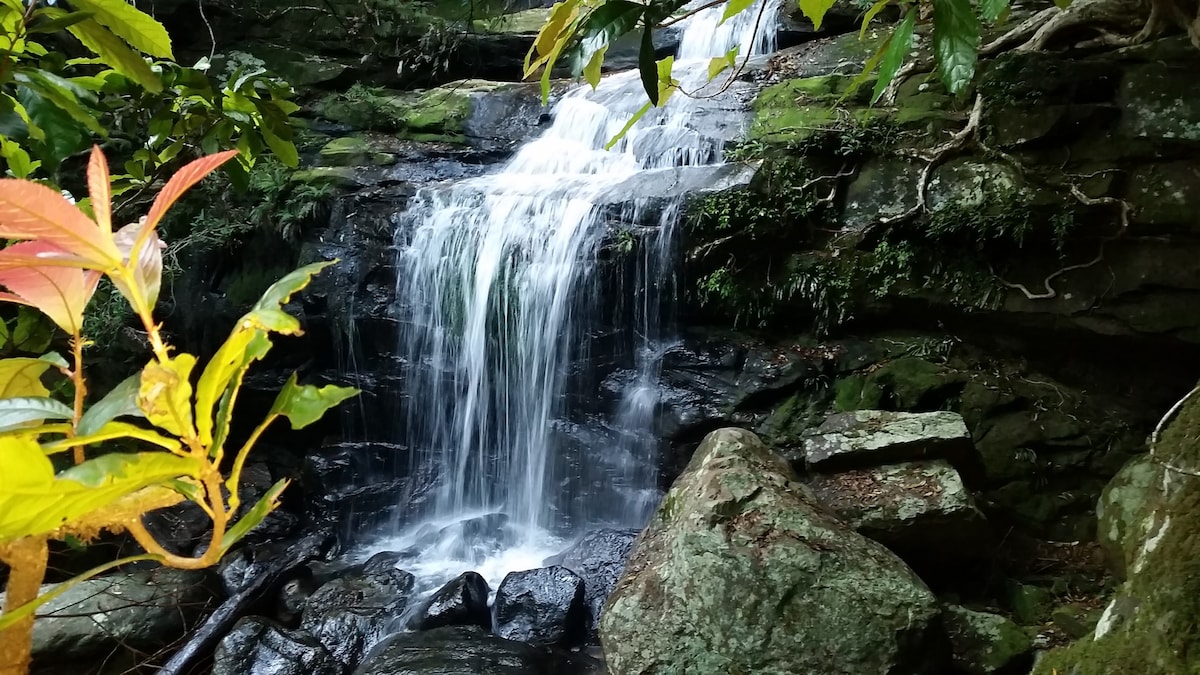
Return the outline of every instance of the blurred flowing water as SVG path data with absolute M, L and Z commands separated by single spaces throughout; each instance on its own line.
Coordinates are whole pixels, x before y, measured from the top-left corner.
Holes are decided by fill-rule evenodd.
M 697 119 L 719 114 L 706 98 L 725 78 L 708 83 L 708 61 L 739 46 L 741 53 L 766 54 L 773 48 L 773 22 L 774 7 L 753 8 L 721 24 L 722 5 L 685 19 L 673 74 L 692 97 L 676 94 L 663 108 L 651 110 L 612 150 L 603 149 L 647 99 L 636 70 L 606 76 L 595 91 L 585 84 L 566 91 L 553 110 L 553 122 L 542 136 L 522 146 L 498 173 L 423 189 L 411 201 L 398 236 L 398 296 L 404 305 L 398 347 L 409 402 L 398 424 L 411 457 L 410 475 L 424 477 L 426 485 L 393 533 L 360 551 L 399 550 L 407 555 L 402 564 L 429 590 L 465 570 L 477 570 L 495 587 L 508 571 L 538 567 L 573 535 L 598 526 L 642 526 L 659 502 L 654 424 L 660 356 L 671 343 L 676 229 L 689 180 L 680 172 L 722 163 L 723 141 L 697 130 Z M 613 400 L 602 434 L 592 434 L 564 416 L 572 398 L 594 398 L 601 385 L 588 364 L 611 334 L 605 327 L 617 320 L 629 328 L 623 347 L 633 367 L 607 385 Z M 604 246 L 614 247 L 628 259 L 616 287 L 621 298 L 605 297 Z M 639 186 L 657 183 L 653 197 Z

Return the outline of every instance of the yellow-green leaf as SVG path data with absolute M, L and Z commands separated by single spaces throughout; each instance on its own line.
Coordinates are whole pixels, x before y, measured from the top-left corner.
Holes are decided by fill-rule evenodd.
M 816 30 L 820 30 L 824 18 L 827 13 L 835 4 L 835 0 L 799 0 L 799 6 L 802 13 L 812 21 Z
M 585 80 L 595 89 L 599 84 L 601 77 L 601 67 L 603 63 L 608 46 L 607 44 L 602 46 L 593 53 L 584 68 L 583 73 Z
M 42 376 L 53 364 L 41 359 L 27 358 L 12 358 L 0 360 L 0 399 L 19 397 L 48 397 L 50 392 L 41 381 Z
M 152 361 L 142 370 L 138 396 L 138 405 L 148 420 L 156 426 L 182 438 L 193 438 L 197 435 L 193 425 L 191 401 L 192 388 L 189 378 L 196 361 L 195 356 L 184 353 L 164 361 Z
M 624 137 L 637 121 L 641 119 L 654 105 L 650 102 L 646 102 L 639 110 L 634 113 L 618 133 L 606 143 L 605 150 L 610 150 Z
M 71 4 L 77 9 L 91 12 L 95 21 L 106 27 L 135 48 L 149 55 L 173 60 L 171 40 L 165 28 L 151 16 L 141 11 L 125 0 L 72 0 Z
M 78 434 L 85 435 L 94 433 L 113 419 L 123 416 L 145 416 L 138 406 L 137 399 L 140 387 L 140 375 L 133 375 L 123 381 L 111 390 L 99 401 L 86 410 L 78 425 Z
M 878 101 L 897 74 L 903 62 L 911 48 L 917 8 L 913 7 L 909 9 L 901 23 L 894 30 L 884 54 L 881 62 L 878 76 L 871 100 L 872 104 Z
M 865 33 L 870 23 L 892 0 L 878 0 L 865 13 L 861 22 L 859 37 L 860 41 L 865 38 Z
M 341 402 L 357 395 L 360 391 L 354 388 L 331 385 L 320 387 L 309 385 L 297 385 L 295 372 L 293 373 L 278 395 L 271 409 L 271 414 L 279 414 L 288 418 L 293 429 L 301 429 L 320 419 L 326 411 Z
M 278 497 L 290 482 L 285 479 L 275 483 L 257 503 L 235 524 L 228 530 L 221 546 L 223 553 L 228 550 L 265 519 L 265 517 L 279 505 Z
M 28 133 L 31 138 L 35 140 L 44 140 L 46 136 L 44 131 L 32 120 L 27 110 L 23 104 L 15 98 L 6 93 L 2 95 L 3 99 L 7 102 L 6 105 L 11 107 L 25 125 Z
M 163 88 L 160 78 L 156 76 L 144 58 L 136 52 L 130 49 L 123 41 L 93 19 L 88 19 L 72 25 L 66 29 L 87 48 L 99 56 L 114 70 L 137 83 L 151 93 L 160 93 Z
M 154 431 L 123 422 L 109 422 L 92 433 L 42 444 L 43 451 L 47 454 L 53 454 L 66 451 L 76 447 L 85 446 L 116 439 L 130 439 L 144 441 L 171 451 L 180 451 L 182 447 L 181 443 L 176 439 L 164 436 Z
M 729 0 L 726 4 L 725 9 L 718 25 L 722 24 L 734 16 L 735 16 L 754 4 L 754 0 Z

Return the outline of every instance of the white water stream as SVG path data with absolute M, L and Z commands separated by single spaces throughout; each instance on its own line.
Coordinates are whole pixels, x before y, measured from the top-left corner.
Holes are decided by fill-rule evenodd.
M 705 114 L 708 100 L 676 94 L 664 108 L 651 111 L 609 152 L 603 147 L 647 100 L 636 70 L 605 77 L 595 91 L 585 84 L 566 92 L 553 110 L 553 123 L 542 136 L 524 145 L 498 173 L 422 190 L 409 205 L 410 240 L 401 242 L 399 296 L 413 310 L 403 320 L 399 349 L 412 402 L 403 423 L 417 473 L 421 465 L 439 478 L 419 522 L 406 522 L 393 538 L 373 543 L 362 557 L 384 549 L 408 552 L 400 567 L 415 574 L 426 591 L 465 571 L 478 570 L 495 589 L 507 572 L 538 567 L 571 537 L 590 527 L 613 525 L 641 527 L 657 503 L 653 418 L 657 399 L 657 375 L 665 328 L 661 308 L 669 300 L 673 236 L 683 193 L 654 201 L 629 198 L 630 182 L 666 171 L 721 163 L 721 141 L 698 131 L 693 120 Z M 563 460 L 562 420 L 569 384 L 590 348 L 589 315 L 606 299 L 594 297 L 598 250 L 615 219 L 641 224 L 644 231 L 631 316 L 639 343 L 633 347 L 636 374 L 627 379 L 611 417 L 618 432 L 611 448 L 594 449 L 586 468 Z M 763 54 L 773 49 L 773 10 L 762 11 L 762 31 L 756 6 L 720 26 L 721 6 L 685 19 L 674 71 L 686 91 L 702 93 L 722 83 L 706 84 L 708 61 L 739 45 L 742 53 Z

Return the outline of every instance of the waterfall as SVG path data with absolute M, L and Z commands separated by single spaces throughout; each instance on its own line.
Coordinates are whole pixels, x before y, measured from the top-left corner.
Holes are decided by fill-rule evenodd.
M 677 94 L 663 108 L 650 111 L 611 151 L 603 148 L 646 100 L 637 71 L 606 76 L 595 90 L 579 85 L 561 96 L 547 132 L 525 145 L 495 174 L 422 189 L 410 202 L 398 234 L 398 302 L 403 306 L 398 352 L 404 366 L 408 402 L 399 421 L 413 461 L 412 472 L 429 478 L 428 490 L 393 540 L 377 547 L 408 549 L 404 568 L 435 583 L 473 568 L 495 585 L 507 570 L 534 568 L 568 536 L 595 525 L 642 526 L 657 502 L 654 421 L 659 356 L 670 338 L 667 308 L 673 303 L 672 258 L 683 189 L 656 199 L 637 197 L 639 180 L 670 180 L 673 172 L 721 163 L 722 141 L 697 130 L 695 121 L 707 112 L 705 93 L 721 85 L 707 82 L 708 61 L 739 45 L 743 53 L 766 54 L 773 46 L 773 9 L 759 12 L 757 6 L 720 25 L 722 6 L 686 18 L 673 74 L 695 98 Z M 600 297 L 598 253 L 616 221 L 639 231 L 631 306 L 621 309 L 630 328 L 628 349 L 633 367 L 620 379 L 606 444 L 583 458 L 564 449 L 570 426 L 563 417 L 573 382 L 587 382 L 577 396 L 593 397 L 600 383 L 588 380 L 585 363 L 598 337 L 595 316 L 615 312 L 615 299 Z

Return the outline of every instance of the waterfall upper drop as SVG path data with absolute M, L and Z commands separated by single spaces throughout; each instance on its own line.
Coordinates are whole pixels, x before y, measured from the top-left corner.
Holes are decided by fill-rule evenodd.
M 694 97 L 676 94 L 664 108 L 651 110 L 611 151 L 603 148 L 646 100 L 637 71 L 605 76 L 595 91 L 583 84 L 565 93 L 553 110 L 553 122 L 542 136 L 524 145 L 498 173 L 425 189 L 411 199 L 398 240 L 398 294 L 403 305 L 398 353 L 404 365 L 408 402 L 400 423 L 413 460 L 412 472 L 427 477 L 430 487 L 416 522 L 403 523 L 400 545 L 418 557 L 405 568 L 442 577 L 475 568 L 495 583 L 504 571 L 539 566 L 550 539 L 600 525 L 642 526 L 658 501 L 653 424 L 659 356 L 669 336 L 673 235 L 684 193 L 703 186 L 708 174 L 690 176 L 687 171 L 721 164 L 723 140 L 698 128 L 712 106 L 706 97 L 708 62 L 738 46 L 743 54 L 764 54 L 773 48 L 772 9 L 754 7 L 721 24 L 722 6 L 698 12 L 683 22 L 674 75 Z M 571 430 L 563 417 L 571 395 L 593 396 L 600 383 L 590 380 L 586 363 L 604 334 L 594 317 L 610 315 L 618 304 L 630 328 L 627 349 L 632 366 L 615 397 L 607 445 L 584 458 L 564 449 Z M 600 295 L 597 255 L 614 221 L 640 224 L 643 234 L 630 305 Z M 659 180 L 654 198 L 638 187 Z

